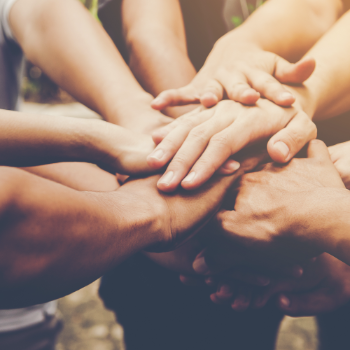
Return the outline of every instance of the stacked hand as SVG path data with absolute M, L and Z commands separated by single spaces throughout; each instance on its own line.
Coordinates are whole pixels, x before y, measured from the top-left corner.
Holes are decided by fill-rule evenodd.
M 267 100 L 261 99 L 255 105 L 248 107 L 236 102 L 227 100 L 208 110 L 201 108 L 179 118 L 175 121 L 153 133 L 153 139 L 158 145 L 154 151 L 148 158 L 149 165 L 155 169 L 163 167 L 170 161 L 168 168 L 158 184 L 159 189 L 168 192 L 173 191 L 181 183 L 182 187 L 188 190 L 197 188 L 210 178 L 218 169 L 221 174 L 231 174 L 239 168 L 239 163 L 229 158 L 247 145 L 271 137 L 267 147 L 270 157 L 274 160 L 282 163 L 290 160 L 307 142 L 316 137 L 316 127 L 307 115 L 300 109 L 296 107 L 283 108 Z
M 260 96 L 264 97 L 281 106 L 291 106 L 295 101 L 295 97 L 280 83 L 291 83 L 298 84 L 302 83 L 311 75 L 315 68 L 315 61 L 311 58 L 304 59 L 296 64 L 292 64 L 272 53 L 264 51 L 255 45 L 244 43 L 232 45 L 232 40 L 228 37 L 223 37 L 216 44 L 203 67 L 190 84 L 182 88 L 164 91 L 152 103 L 153 108 L 161 110 L 169 106 L 189 104 L 199 102 L 206 107 L 212 107 L 226 96 L 230 99 L 245 104 L 255 104 Z

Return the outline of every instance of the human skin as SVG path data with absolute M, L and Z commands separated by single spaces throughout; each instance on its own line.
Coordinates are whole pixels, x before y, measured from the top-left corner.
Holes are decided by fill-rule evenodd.
M 255 141 L 257 137 L 271 137 L 267 146 L 269 154 L 273 160 L 282 163 L 291 159 L 310 138 L 310 134 L 303 133 L 307 117 L 314 121 L 334 117 L 350 109 L 349 101 L 343 92 L 349 89 L 350 73 L 342 68 L 347 62 L 349 55 L 350 49 L 346 35 L 350 28 L 350 12 L 348 11 L 338 21 L 307 54 L 317 60 L 318 64 L 314 74 L 301 86 L 286 86 L 298 100 L 293 107 L 304 113 L 304 118 L 293 118 L 287 123 L 273 130 L 269 129 L 277 120 L 270 115 L 271 120 L 266 122 L 262 127 L 259 123 L 261 118 L 257 118 L 256 122 L 252 121 L 242 132 L 242 124 L 248 121 L 237 122 L 240 118 L 234 115 L 235 109 L 233 104 L 232 112 L 228 109 L 225 114 L 220 113 L 220 124 L 216 122 L 214 128 L 212 124 L 218 119 L 216 114 L 205 117 L 209 112 L 203 112 L 197 115 L 191 114 L 155 132 L 153 136 L 155 141 L 160 143 L 149 158 L 149 163 L 156 168 L 163 166 L 170 159 L 174 157 L 158 187 L 162 190 L 171 191 L 181 183 L 184 188 L 189 189 L 196 188 L 206 181 L 214 171 L 224 164 L 227 172 L 234 170 L 234 163 L 225 164 L 226 159 L 241 147 Z M 166 177 L 169 172 L 173 172 L 173 177 L 171 181 Z M 340 58 L 343 65 L 333 64 Z M 163 152 L 161 156 L 157 159 L 159 152 Z M 185 174 L 189 174 L 189 178 L 184 178 Z M 214 108 L 221 108 L 220 104 Z M 178 141 L 175 145 L 174 138 Z M 279 122 L 283 123 L 280 117 Z
M 84 286 L 100 276 L 110 268 L 140 250 L 145 249 L 164 251 L 173 249 L 184 240 L 197 232 L 218 210 L 227 190 L 239 174 L 228 177 L 218 177 L 198 192 L 190 195 L 184 191 L 171 196 L 162 195 L 157 190 L 155 185 L 159 176 L 130 180 L 116 191 L 104 192 L 78 191 L 20 169 L 5 167 L 0 167 L 1 182 L 4 190 L 1 205 L 2 212 L 1 257 L 0 261 L 1 281 L 1 308 L 20 307 L 58 298 Z M 261 160 L 261 156 L 254 156 L 241 163 L 249 166 L 252 162 L 256 164 Z
M 122 15 L 124 36 L 129 52 L 129 65 L 131 70 L 144 89 L 154 96 L 156 96 L 163 91 L 172 88 L 179 88 L 189 83 L 196 76 L 196 71 L 188 57 L 185 30 L 180 5 L 178 0 L 170 0 L 165 2 L 161 0 L 152 0 L 146 2 L 142 0 L 127 0 L 122 2 Z M 165 113 L 169 116 L 176 118 L 194 108 L 196 106 L 190 106 L 166 108 Z
M 133 127 L 135 131 L 143 131 L 146 127 L 153 131 L 155 126 L 167 122 L 167 118 L 161 113 L 152 109 L 149 104 L 153 99 L 152 95 L 144 91 L 131 72 L 108 35 L 103 28 L 91 15 L 80 2 L 73 0 L 17 0 L 11 9 L 9 16 L 9 23 L 15 37 L 28 59 L 40 68 L 54 81 L 78 100 L 98 113 L 106 120 L 125 127 Z
M 294 62 L 298 61 L 307 51 L 335 22 L 348 6 L 348 1 L 335 0 L 329 1 L 301 0 L 293 1 L 270 0 L 254 12 L 241 26 L 227 34 L 218 40 L 203 67 L 191 83 L 183 88 L 164 92 L 153 102 L 152 107 L 161 109 L 167 106 L 197 102 L 201 102 L 204 106 L 209 107 L 214 105 L 223 98 L 225 93 L 229 98 L 245 104 L 254 104 L 261 95 L 281 105 L 287 106 L 294 102 L 294 98 L 277 80 L 286 83 L 301 83 L 312 71 L 313 63 L 309 61 L 293 67 L 281 58 Z
M 30 166 L 67 161 L 84 161 L 96 164 L 112 173 L 134 174 L 149 173 L 154 170 L 147 165 L 146 159 L 148 152 L 154 148 L 154 144 L 150 136 L 139 133 L 132 132 L 122 127 L 99 120 L 87 120 L 75 118 L 42 115 L 0 110 L 0 146 L 2 150 L 0 157 L 0 164 L 19 167 Z

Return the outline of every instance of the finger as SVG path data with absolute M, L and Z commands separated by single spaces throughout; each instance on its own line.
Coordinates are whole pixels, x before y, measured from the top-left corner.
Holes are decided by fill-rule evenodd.
M 253 70 L 248 73 L 248 80 L 251 86 L 258 92 L 263 96 L 278 105 L 287 107 L 292 105 L 295 101 L 295 98 L 281 83 L 268 73 L 257 70 Z
M 316 60 L 310 57 L 307 57 L 302 59 L 298 62 L 294 64 L 290 63 L 282 58 L 279 58 L 276 64 L 275 75 L 276 79 L 278 79 L 280 83 L 291 84 L 300 84 L 307 80 L 311 75 L 314 71 L 316 66 Z
M 267 146 L 268 152 L 270 156 L 274 161 L 282 163 L 288 162 L 292 158 L 311 140 L 316 138 L 317 134 L 317 130 L 315 125 L 307 115 L 303 112 L 299 112 L 289 123 L 286 127 L 275 134 L 269 141 Z
M 189 134 L 193 128 L 201 124 L 210 118 L 214 112 L 211 110 L 207 110 L 196 114 L 190 114 L 183 117 L 179 120 L 174 121 L 172 126 L 170 125 L 166 126 L 168 133 L 166 137 L 160 142 L 151 154 L 147 157 L 147 161 L 150 166 L 155 169 L 159 169 L 168 163 L 179 150 Z M 172 171 L 171 169 L 166 172 Z
M 218 81 L 214 79 L 210 79 L 209 81 L 204 88 L 200 96 L 200 103 L 206 107 L 208 108 L 211 107 L 215 106 L 217 103 L 223 99 L 224 88 L 223 87 Z
M 240 287 L 238 291 L 237 295 L 234 301 L 231 305 L 231 306 L 233 310 L 242 312 L 246 310 L 247 310 L 250 305 L 252 297 L 253 292 L 252 288 L 244 287 Z
M 226 111 L 222 105 L 216 108 L 213 116 L 205 122 L 192 129 L 169 165 L 166 172 L 166 174 L 171 171 L 173 175 L 172 179 L 163 185 L 162 178 L 159 182 L 158 188 L 164 191 L 172 191 L 180 184 L 181 180 L 185 181 L 191 181 L 191 177 L 194 178 L 196 174 L 191 173 L 187 175 L 191 168 L 206 149 L 208 144 L 214 135 L 218 133 L 232 124 L 237 116 L 236 110 L 232 108 Z M 229 149 L 226 149 L 226 154 L 221 154 L 221 163 L 217 163 L 217 167 L 214 171 L 224 163 L 230 155 Z M 232 161 L 230 167 L 238 170 L 240 165 L 238 162 Z M 210 172 L 214 170 L 209 168 L 206 170 Z M 237 107 L 241 107 L 237 103 Z M 172 143 L 176 143 L 175 139 Z M 208 167 L 212 166 L 208 163 Z M 167 140 L 165 139 L 163 143 Z
M 319 313 L 332 311 L 336 305 L 336 298 L 328 293 L 330 292 L 320 289 L 316 291 L 299 294 L 282 294 L 278 296 L 278 306 L 282 311 L 288 315 L 293 316 L 313 316 Z
M 223 85 L 225 89 L 227 95 L 229 99 L 248 105 L 254 105 L 260 97 L 260 94 L 256 91 L 249 85 L 246 77 L 243 73 L 239 72 L 235 72 L 234 74 L 227 74 L 224 76 L 220 77 L 220 81 Z
M 204 107 L 199 107 L 189 112 L 178 118 L 172 122 L 164 126 L 159 128 L 152 133 L 152 138 L 156 145 L 157 145 L 174 129 L 185 119 L 198 114 L 204 110 Z
M 161 93 L 152 101 L 151 106 L 154 109 L 158 110 L 162 110 L 167 107 L 172 106 L 186 105 L 187 104 L 199 103 L 199 96 L 195 87 L 191 84 L 186 86 L 178 89 L 172 89 L 164 91 Z
M 330 156 L 328 149 L 324 142 L 316 139 L 317 140 L 312 140 L 309 144 L 307 148 L 307 156 L 308 158 L 312 158 L 324 161 L 332 162 Z
M 213 175 L 226 161 L 230 156 L 238 152 L 248 144 L 254 140 L 255 136 L 249 127 L 247 127 L 248 119 L 241 118 L 240 120 L 235 120 L 232 124 L 222 131 L 215 134 L 210 140 L 208 146 L 189 172 L 189 174 L 181 183 L 182 187 L 187 190 L 192 190 L 197 188 L 210 179 Z M 239 165 L 238 161 L 235 165 L 237 168 L 232 170 L 238 170 Z M 228 168 L 228 173 L 231 171 Z
M 229 300 L 233 297 L 235 290 L 233 286 L 232 285 L 224 284 L 222 285 L 220 285 L 216 293 L 216 299 L 221 301 L 222 302 L 228 301 Z

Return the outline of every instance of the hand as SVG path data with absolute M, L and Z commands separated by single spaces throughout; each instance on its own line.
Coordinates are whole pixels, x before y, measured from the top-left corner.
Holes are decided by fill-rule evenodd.
M 307 260 L 320 254 L 328 248 L 327 238 L 329 233 L 325 224 L 323 208 L 325 203 L 329 202 L 339 189 L 343 195 L 344 185 L 329 156 L 328 150 L 322 141 L 316 140 L 310 142 L 307 151 L 308 158 L 304 159 L 294 158 L 288 165 L 282 166 L 271 164 L 264 165 L 261 170 L 243 176 L 239 185 L 234 210 L 230 211 L 221 211 L 217 216 L 218 224 L 224 239 L 228 242 L 226 246 L 237 246 L 253 255 L 255 263 L 269 264 L 280 266 L 284 264 L 299 263 L 303 264 Z M 201 268 L 206 264 L 208 269 L 225 270 L 236 264 L 236 257 L 229 252 L 229 248 L 219 256 L 210 253 L 211 247 L 208 247 L 207 252 L 200 259 Z M 279 264 L 274 263 L 279 260 Z
M 211 107 L 218 103 L 225 95 L 230 99 L 241 103 L 250 105 L 256 103 L 260 96 L 264 97 L 281 106 L 291 106 L 295 100 L 294 96 L 280 84 L 287 83 L 301 84 L 312 74 L 315 68 L 315 60 L 311 58 L 306 58 L 293 65 L 273 53 L 262 50 L 253 44 L 232 43 L 231 37 L 227 36 L 220 39 L 214 47 L 203 67 L 189 85 L 179 89 L 168 90 L 161 93 L 151 104 L 154 109 L 161 110 L 169 106 L 197 103 L 199 102 L 206 107 Z
M 213 302 L 224 304 L 230 304 L 232 308 L 238 311 L 245 311 L 248 307 L 259 308 L 263 308 L 271 298 L 277 298 L 278 307 L 286 314 L 292 316 L 312 316 L 326 312 L 330 312 L 347 303 L 350 299 L 350 285 L 349 281 L 350 273 L 350 267 L 346 264 L 328 254 L 322 254 L 306 268 L 302 277 L 298 279 L 288 279 L 272 280 L 267 287 L 262 287 L 258 288 L 251 285 L 244 284 L 240 284 L 235 280 L 230 280 L 226 277 L 219 285 L 217 292 L 211 295 Z
M 332 162 L 333 160 L 334 165 L 339 173 L 347 189 L 350 189 L 350 141 L 342 143 L 338 144 L 337 144 L 328 148 L 331 158 Z
M 158 184 L 158 188 L 167 192 L 174 191 L 181 181 L 182 187 L 188 190 L 197 188 L 210 178 L 218 169 L 221 174 L 231 174 L 240 167 L 236 161 L 227 159 L 247 145 L 272 136 L 268 143 L 268 152 L 272 159 L 279 162 L 287 162 L 309 141 L 316 137 L 316 128 L 314 124 L 306 114 L 296 107 L 282 108 L 267 100 L 260 99 L 254 107 L 248 107 L 233 101 L 222 101 L 216 107 L 206 110 L 200 108 L 182 117 L 165 127 L 153 133 L 153 139 L 158 145 L 152 154 L 148 158 L 149 165 L 156 169 L 163 167 L 173 158 L 164 175 Z
M 254 302 L 256 307 L 263 307 L 271 296 L 276 296 L 279 308 L 288 315 L 293 316 L 312 316 L 326 312 L 330 312 L 347 303 L 350 299 L 350 267 L 334 257 L 328 254 L 322 254 L 305 271 L 304 275 L 298 280 L 275 281 L 262 293 L 259 294 Z
M 161 208 L 161 212 L 157 217 L 161 218 L 162 224 L 159 230 L 163 237 L 158 246 L 152 247 L 152 251 L 161 251 L 172 250 L 186 239 L 198 232 L 210 219 L 219 209 L 228 189 L 237 178 L 242 175 L 244 171 L 251 170 L 266 159 L 266 153 L 263 151 L 258 152 L 253 149 L 240 154 L 241 167 L 240 171 L 231 176 L 223 177 L 219 176 L 215 177 L 200 189 L 190 194 L 186 191 L 180 190 L 170 196 L 159 192 L 156 187 L 156 183 L 159 179 L 159 176 L 154 176 L 144 179 L 129 180 L 118 190 L 124 192 L 130 197 L 136 194 L 140 196 L 150 203 L 150 206 Z
M 119 125 L 135 132 L 146 134 L 150 134 L 158 128 L 162 127 L 173 121 L 173 119 L 164 115 L 161 112 L 153 110 L 150 105 L 153 97 L 149 94 L 144 92 L 139 96 L 133 96 L 128 99 L 116 99 L 114 106 L 108 105 L 108 114 L 107 112 L 103 115 L 104 119 L 112 123 Z

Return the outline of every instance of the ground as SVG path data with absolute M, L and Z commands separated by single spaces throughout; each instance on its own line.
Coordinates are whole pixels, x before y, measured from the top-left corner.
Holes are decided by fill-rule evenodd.
M 98 289 L 99 281 L 97 281 L 92 284 L 66 297 L 59 300 L 59 308 L 65 323 L 64 329 L 59 338 L 56 350 L 124 350 L 123 337 L 123 329 L 115 320 L 113 313 L 105 309 L 97 293 Z M 315 319 L 311 317 L 301 318 L 294 318 L 286 317 L 282 323 L 278 338 L 276 350 L 317 350 L 317 330 Z M 22 110 L 35 113 L 36 112 L 49 115 L 57 115 L 88 118 L 94 118 L 98 117 L 95 113 L 78 103 L 62 104 L 56 105 L 29 103 L 24 103 Z

